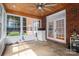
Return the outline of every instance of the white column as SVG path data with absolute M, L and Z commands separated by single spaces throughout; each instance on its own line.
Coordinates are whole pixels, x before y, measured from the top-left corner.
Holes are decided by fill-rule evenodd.
M 5 38 L 7 35 L 7 14 L 5 14 Z
M 3 7 L 2 9 L 2 21 L 1 19 L 2 25 L 1 24 L 2 30 L 2 38 L 4 39 L 6 36 L 6 32 L 7 24 L 6 26 L 7 22 L 6 24 L 7 20 L 7 15 L 4 13 L 6 13 Z
M 3 40 L 4 36 L 4 11 L 2 7 L 2 21 L 1 19 L 2 25 L 1 24 L 2 30 L 2 36 L 1 36 Z
M 20 17 L 20 40 L 22 40 L 23 30 L 23 17 Z

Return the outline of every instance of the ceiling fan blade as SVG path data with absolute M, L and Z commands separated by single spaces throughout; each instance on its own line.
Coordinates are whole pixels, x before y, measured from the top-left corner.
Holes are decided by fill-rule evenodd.
M 43 3 L 46 5 L 50 5 L 55 4 L 57 3 Z
M 40 16 L 44 16 L 42 15 L 46 12 L 51 12 L 52 10 L 48 8 L 52 8 L 52 6 L 58 5 L 54 3 L 37 3 L 36 6 L 38 10 L 38 14 L 39 12 Z
M 54 6 L 58 4 L 56 4 L 45 4 L 45 6 Z
M 36 5 L 33 3 L 21 3 L 21 5 L 23 5 L 27 7 L 34 7 Z
M 53 11 L 51 9 L 46 7 L 46 8 L 43 9 L 48 12 L 49 12 Z

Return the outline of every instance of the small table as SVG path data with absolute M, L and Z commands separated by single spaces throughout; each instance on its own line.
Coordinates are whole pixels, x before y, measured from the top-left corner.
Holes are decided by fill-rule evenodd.
M 79 52 L 79 38 L 75 40 L 74 41 L 72 37 L 70 37 L 70 50 L 77 52 Z

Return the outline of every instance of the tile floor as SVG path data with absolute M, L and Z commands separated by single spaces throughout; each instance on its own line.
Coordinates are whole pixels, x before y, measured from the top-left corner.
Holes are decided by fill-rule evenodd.
M 29 41 L 27 42 L 23 42 L 16 44 L 11 45 L 7 45 L 6 49 L 3 55 L 4 56 L 73 56 L 71 55 L 76 56 L 78 56 L 79 54 L 79 53 L 74 52 L 69 50 L 64 47 L 65 46 L 54 42 L 47 41 L 47 42 L 33 41 Z

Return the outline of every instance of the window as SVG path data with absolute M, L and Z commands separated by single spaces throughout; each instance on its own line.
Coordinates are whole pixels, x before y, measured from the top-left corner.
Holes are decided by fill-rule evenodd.
M 9 15 L 7 15 L 7 35 L 10 36 L 19 36 L 20 32 L 20 17 Z

